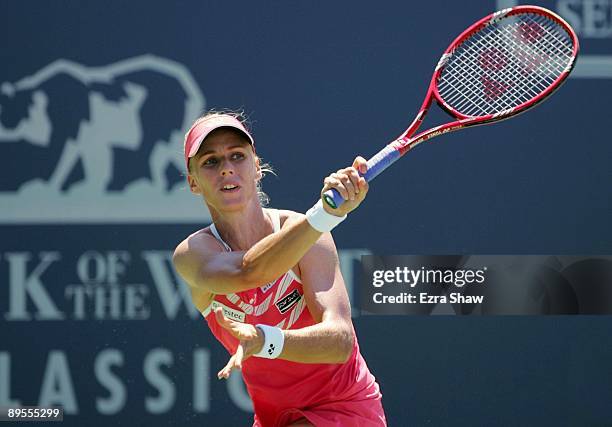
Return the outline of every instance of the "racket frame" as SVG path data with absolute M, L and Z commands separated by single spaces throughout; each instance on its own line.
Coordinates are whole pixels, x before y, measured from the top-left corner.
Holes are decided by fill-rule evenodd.
M 575 65 L 579 49 L 579 41 L 574 31 L 568 23 L 555 13 L 542 7 L 527 5 L 522 5 L 501 10 L 488 15 L 476 22 L 456 37 L 444 52 L 438 62 L 430 82 L 426 96 L 415 118 L 408 128 L 397 138 L 380 151 L 368 161 L 368 171 L 363 175 L 368 182 L 373 179 L 394 162 L 421 143 L 440 135 L 452 132 L 467 127 L 476 126 L 504 120 L 513 117 L 534 107 L 544 100 L 557 90 L 568 77 Z M 525 13 L 531 13 L 545 16 L 559 24 L 567 33 L 572 40 L 573 50 L 570 60 L 564 71 L 542 92 L 529 100 L 509 109 L 493 114 L 474 116 L 465 115 L 450 106 L 440 95 L 437 84 L 445 65 L 458 47 L 475 33 L 487 26 L 495 23 L 502 19 L 510 16 Z M 434 99 L 441 109 L 449 114 L 457 120 L 440 125 L 414 135 L 421 125 Z M 323 193 L 323 198 L 328 205 L 334 209 L 345 201 L 334 188 Z

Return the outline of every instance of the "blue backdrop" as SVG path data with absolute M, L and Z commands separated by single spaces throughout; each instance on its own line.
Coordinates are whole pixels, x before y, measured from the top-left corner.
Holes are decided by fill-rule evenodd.
M 369 157 L 412 122 L 440 53 L 468 24 L 513 1 L 351 2 L 151 2 L 139 1 L 5 2 L 0 29 L 0 154 L 4 160 L 0 176 L 0 405 L 64 405 L 66 425 L 247 425 L 252 416 L 240 377 L 220 383 L 215 374 L 228 357 L 189 304 L 185 286 L 172 270 L 169 256 L 179 240 L 210 222 L 205 207 L 189 194 L 182 176 L 181 143 L 186 126 L 206 108 L 244 109 L 249 116 L 259 155 L 273 164 L 278 176 L 267 177 L 263 184 L 275 207 L 304 211 L 315 201 L 325 175 L 350 163 L 357 154 Z M 467 130 L 424 144 L 373 182 L 367 200 L 334 234 L 348 276 L 355 272 L 359 254 L 612 254 L 612 145 L 608 133 L 612 87 L 612 3 L 608 0 L 561 0 L 534 2 L 560 13 L 577 29 L 583 50 L 574 74 L 555 96 L 528 114 L 495 125 Z M 427 317 L 361 316 L 355 315 L 355 324 L 363 354 L 381 384 L 389 425 L 606 425 L 612 421 L 610 317 Z

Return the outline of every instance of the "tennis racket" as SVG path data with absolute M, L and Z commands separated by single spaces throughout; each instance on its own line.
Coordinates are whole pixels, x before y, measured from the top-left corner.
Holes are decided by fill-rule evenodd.
M 434 71 L 427 94 L 415 119 L 402 135 L 390 143 L 367 162 L 368 170 L 363 176 L 369 182 L 402 156 L 421 143 L 434 137 L 467 127 L 491 123 L 512 117 L 533 107 L 551 95 L 565 80 L 574 67 L 579 48 L 577 36 L 571 27 L 559 16 L 545 8 L 534 6 L 519 6 L 499 11 L 485 17 L 473 24 L 454 40 L 442 55 Z M 434 99 L 441 108 L 452 116 L 455 120 L 416 134 Z M 324 193 L 323 198 L 330 207 L 336 208 L 345 201 L 337 190 L 331 189 Z

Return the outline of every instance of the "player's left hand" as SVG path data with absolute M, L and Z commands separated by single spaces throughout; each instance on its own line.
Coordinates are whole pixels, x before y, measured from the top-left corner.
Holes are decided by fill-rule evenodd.
M 224 314 L 221 307 L 217 307 L 215 310 L 216 321 L 233 336 L 240 341 L 236 351 L 231 357 L 223 369 L 217 373 L 219 379 L 226 379 L 230 376 L 231 372 L 234 368 L 238 369 L 242 369 L 242 363 L 252 355 L 260 351 L 264 341 L 264 337 L 262 331 L 250 324 L 240 323 L 227 318 Z

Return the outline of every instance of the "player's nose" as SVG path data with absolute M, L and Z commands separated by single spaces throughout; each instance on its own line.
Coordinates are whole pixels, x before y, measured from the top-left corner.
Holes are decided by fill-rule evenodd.
M 232 164 L 230 163 L 232 162 L 224 162 L 220 170 L 222 176 L 230 176 L 234 174 L 234 169 Z

